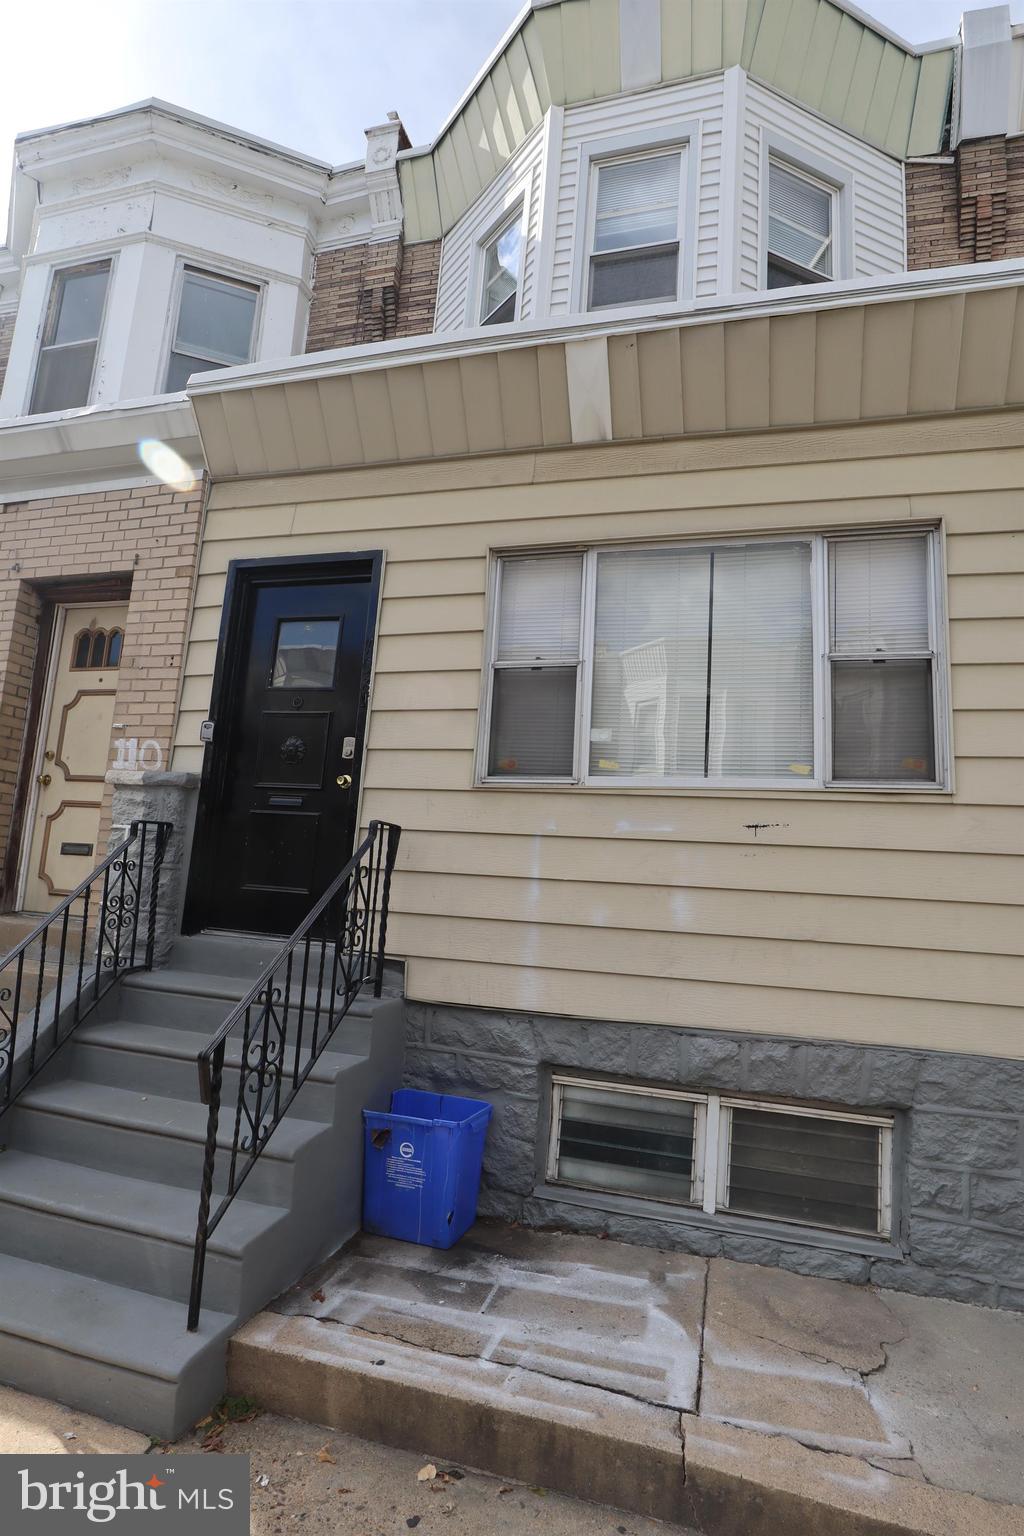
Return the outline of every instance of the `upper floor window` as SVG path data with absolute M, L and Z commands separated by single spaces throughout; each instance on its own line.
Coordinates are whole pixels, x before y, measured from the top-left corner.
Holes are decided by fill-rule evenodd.
M 588 309 L 676 298 L 679 286 L 681 195 L 683 152 L 677 149 L 667 152 L 654 152 L 601 162 L 596 165 L 589 250 Z
M 110 259 L 58 271 L 54 275 L 44 323 L 30 407 L 30 413 L 56 412 L 89 404 L 98 343 L 111 267 Z
M 508 557 L 500 561 L 492 651 L 485 779 L 638 784 L 889 787 L 941 785 L 944 777 L 934 532 L 795 537 Z
M 175 329 L 165 387 L 169 393 L 182 390 L 191 374 L 250 362 L 259 288 L 255 286 L 213 275 L 191 267 L 184 267 Z
M 522 229 L 522 209 L 518 208 L 515 213 L 483 246 L 480 322 L 483 325 L 507 323 L 515 320 L 518 306 L 521 277 L 523 234 Z
M 836 189 L 829 184 L 775 158 L 770 158 L 768 175 L 767 285 L 769 289 L 825 281 L 834 277 Z

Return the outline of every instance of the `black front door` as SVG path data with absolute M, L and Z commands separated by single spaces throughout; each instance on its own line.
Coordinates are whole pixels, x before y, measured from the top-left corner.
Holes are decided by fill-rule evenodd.
M 377 585 L 377 561 L 365 557 L 316 569 L 304 561 L 267 571 L 262 562 L 240 565 L 221 643 L 232 653 L 224 657 L 210 772 L 205 777 L 190 884 L 190 925 L 280 935 L 293 932 L 351 855 L 355 836 L 362 743 Z

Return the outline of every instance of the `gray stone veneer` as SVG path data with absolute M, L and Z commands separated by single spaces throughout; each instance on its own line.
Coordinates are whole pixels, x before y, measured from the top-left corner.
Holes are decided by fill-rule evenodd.
M 127 826 L 134 820 L 167 821 L 173 828 L 166 848 L 160 874 L 154 952 L 156 966 L 165 963 L 173 943 L 180 934 L 199 776 L 191 773 L 150 770 L 140 771 L 110 770 L 105 779 L 112 789 L 110 846 L 126 836 Z
M 480 1212 L 525 1223 L 607 1235 L 625 1241 L 790 1268 L 797 1271 L 1024 1311 L 1024 1063 L 984 1057 L 529 1015 L 408 1002 L 406 1085 L 487 1098 L 496 1107 L 485 1152 Z M 746 1219 L 544 1186 L 551 1067 L 683 1087 L 800 1099 L 863 1110 L 894 1111 L 894 1239 L 889 1243 Z

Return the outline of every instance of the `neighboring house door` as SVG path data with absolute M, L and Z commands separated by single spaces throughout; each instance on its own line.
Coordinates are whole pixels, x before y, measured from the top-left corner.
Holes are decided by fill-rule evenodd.
M 29 911 L 48 911 L 86 877 L 99 860 L 98 840 L 105 774 L 109 765 L 112 726 L 127 609 L 123 604 L 97 607 L 69 607 L 59 611 L 55 633 L 55 661 L 51 675 L 49 705 L 46 717 L 44 752 L 36 767 L 36 795 L 23 905 Z
M 204 779 L 191 876 L 187 926 L 283 935 L 295 929 L 350 857 L 355 839 L 359 777 L 378 584 L 377 560 L 363 557 L 346 560 L 285 562 L 268 570 L 266 562 L 240 562 L 232 576 L 215 686 L 215 733 Z

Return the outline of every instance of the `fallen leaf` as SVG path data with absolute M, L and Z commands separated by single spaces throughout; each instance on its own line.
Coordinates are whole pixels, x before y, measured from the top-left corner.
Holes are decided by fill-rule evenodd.
M 350 1494 L 353 1490 L 351 1488 L 343 1487 L 336 1487 L 336 1492 L 340 1495 Z
M 460 1481 L 465 1477 L 465 1472 L 453 1467 L 445 1470 L 443 1475 L 449 1479 Z
M 499 1496 L 511 1493 L 514 1491 L 512 1486 L 508 1485 L 499 1487 L 498 1492 Z
M 325 1291 L 321 1288 L 319 1288 L 311 1293 L 311 1299 L 316 1302 L 321 1303 L 326 1300 Z
M 426 1464 L 417 1472 L 417 1480 L 421 1482 L 430 1481 L 437 1477 L 437 1469 L 435 1465 L 431 1464 Z
M 318 1450 L 316 1454 L 316 1461 L 323 1463 L 336 1464 L 336 1458 L 331 1455 L 326 1445 Z
M 208 1414 L 197 1422 L 194 1427 L 198 1430 L 208 1426 L 214 1422 L 214 1414 Z

